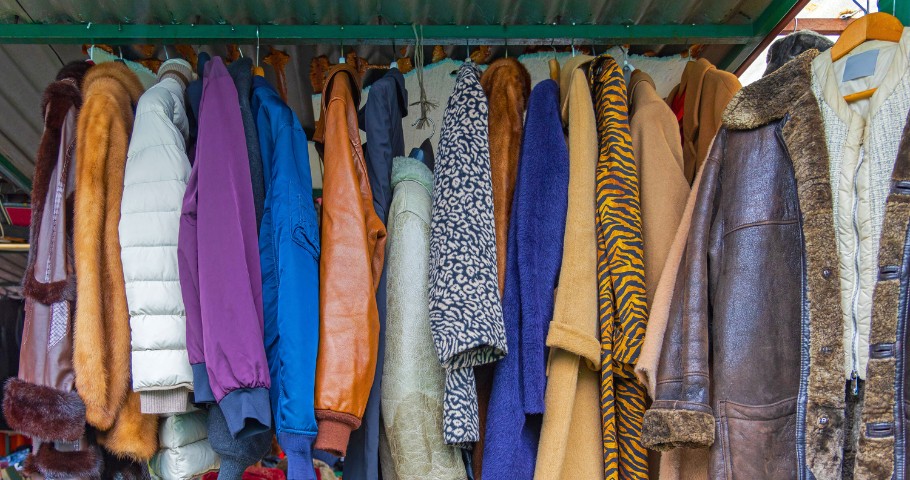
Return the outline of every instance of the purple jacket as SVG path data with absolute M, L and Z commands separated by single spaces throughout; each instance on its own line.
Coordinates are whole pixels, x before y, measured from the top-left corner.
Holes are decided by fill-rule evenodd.
M 270 377 L 264 346 L 262 287 L 258 241 L 247 150 L 237 91 L 221 59 L 217 57 L 207 63 L 204 77 L 195 160 L 187 185 L 181 218 L 178 245 L 180 282 L 186 311 L 187 349 L 194 376 L 194 394 L 196 403 L 219 402 L 232 436 L 242 438 L 267 430 L 272 426 L 269 395 Z

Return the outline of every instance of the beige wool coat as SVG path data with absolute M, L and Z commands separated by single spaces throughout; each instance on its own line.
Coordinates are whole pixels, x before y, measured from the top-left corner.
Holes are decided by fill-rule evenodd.
M 595 215 L 595 168 L 598 157 L 598 140 L 594 110 L 585 70 L 592 57 L 580 55 L 569 60 L 562 70 L 560 82 L 563 121 L 569 128 L 569 154 L 570 170 L 567 218 L 562 265 L 554 309 L 547 340 L 550 351 L 547 368 L 548 374 L 543 421 L 535 473 L 535 480 L 587 479 L 594 480 L 603 478 L 602 428 L 600 406 L 600 347 L 598 322 Z
M 665 102 L 657 93 L 652 78 L 641 70 L 636 70 L 632 75 L 629 85 L 630 124 L 633 148 L 639 178 L 646 293 L 649 308 L 652 304 L 657 285 L 683 212 L 690 189 L 689 183 L 685 176 L 682 145 L 676 117 Z

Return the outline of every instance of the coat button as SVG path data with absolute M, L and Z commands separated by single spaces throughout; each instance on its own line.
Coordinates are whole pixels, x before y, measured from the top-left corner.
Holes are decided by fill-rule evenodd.
M 832 270 L 829 268 L 825 268 L 822 270 L 822 274 L 823 278 L 828 279 L 830 278 L 832 274 Z
M 820 418 L 819 416 L 818 422 L 820 425 L 825 426 L 828 422 L 828 417 L 824 415 L 823 414 Z
M 828 346 L 825 346 L 821 348 L 821 353 L 826 354 L 830 354 L 832 351 L 832 347 Z

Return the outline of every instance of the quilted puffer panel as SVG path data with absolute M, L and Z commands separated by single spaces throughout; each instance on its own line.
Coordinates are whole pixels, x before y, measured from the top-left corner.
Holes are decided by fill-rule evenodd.
M 185 313 L 179 281 L 177 249 L 180 216 L 185 189 L 191 166 L 186 154 L 186 137 L 188 130 L 183 97 L 184 86 L 173 78 L 165 78 L 146 92 L 139 100 L 127 160 L 119 229 L 122 259 L 128 304 L 131 316 L 133 389 L 138 391 L 192 388 L 192 375 L 186 350 Z

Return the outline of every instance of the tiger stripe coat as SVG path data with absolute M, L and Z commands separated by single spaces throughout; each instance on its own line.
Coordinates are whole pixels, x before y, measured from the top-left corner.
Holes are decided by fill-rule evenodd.
M 601 410 L 603 429 L 604 479 L 648 479 L 647 453 L 641 442 L 641 429 L 645 406 L 645 389 L 634 374 L 634 365 L 641 351 L 648 313 L 644 273 L 642 227 L 638 177 L 632 146 L 628 115 L 626 88 L 621 67 L 611 56 L 603 55 L 593 61 L 589 79 L 594 99 L 599 145 L 599 156 L 596 168 L 596 209 L 598 304 L 601 338 Z

